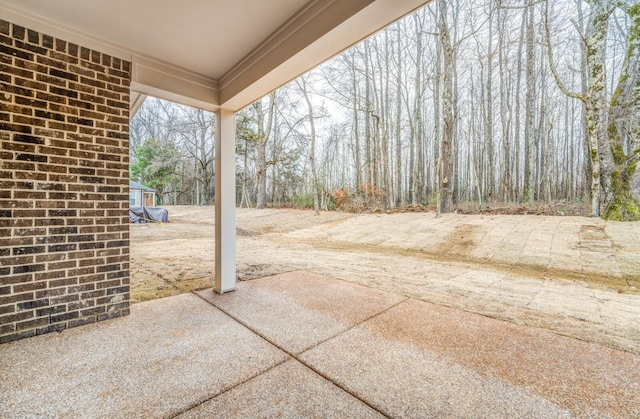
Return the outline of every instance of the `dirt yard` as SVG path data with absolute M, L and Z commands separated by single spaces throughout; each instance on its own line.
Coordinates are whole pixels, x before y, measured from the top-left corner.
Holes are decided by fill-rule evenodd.
M 304 270 L 519 324 L 548 329 L 557 333 L 640 354 L 640 223 L 618 223 L 583 217 L 565 217 L 490 215 L 445 215 L 436 219 L 433 213 L 419 213 L 360 215 L 330 212 L 315 217 L 311 211 L 288 210 L 242 210 L 237 211 L 237 258 L 238 280 L 246 280 L 294 270 Z M 132 301 L 137 302 L 214 286 L 214 209 L 210 207 L 168 206 L 170 224 L 131 225 L 131 259 Z

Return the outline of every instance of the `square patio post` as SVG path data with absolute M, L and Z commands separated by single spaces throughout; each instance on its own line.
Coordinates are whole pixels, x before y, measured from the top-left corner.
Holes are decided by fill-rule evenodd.
M 221 294 L 225 292 L 232 291 L 236 289 L 235 242 L 236 238 L 235 215 L 236 185 L 235 172 L 235 113 L 221 108 L 216 113 L 216 122 L 215 193 L 215 282 L 214 291 Z

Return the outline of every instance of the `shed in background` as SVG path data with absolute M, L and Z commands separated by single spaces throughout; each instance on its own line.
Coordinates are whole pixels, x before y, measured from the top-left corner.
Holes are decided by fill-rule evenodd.
M 143 185 L 135 181 L 129 180 L 129 203 L 130 207 L 155 207 L 156 203 L 156 190 L 152 188 Z

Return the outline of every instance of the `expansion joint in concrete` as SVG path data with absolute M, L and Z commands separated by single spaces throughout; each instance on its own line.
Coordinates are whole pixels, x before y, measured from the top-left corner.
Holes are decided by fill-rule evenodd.
M 297 361 L 316 374 L 326 380 L 353 397 L 371 409 L 385 417 L 390 418 L 390 414 L 371 404 L 356 393 L 337 382 L 302 359 L 301 355 L 308 351 L 313 349 L 324 343 L 333 339 L 375 318 L 404 303 L 411 299 L 407 297 L 400 301 L 384 309 L 317 343 L 297 353 L 287 350 L 260 332 L 229 312 L 221 308 L 216 306 L 209 301 L 194 292 L 194 294 L 215 308 L 219 310 L 258 336 L 287 354 L 290 358 L 284 360 L 256 374 L 241 382 L 203 400 L 194 403 L 186 409 L 169 417 L 176 417 L 231 390 L 244 384 L 292 359 Z

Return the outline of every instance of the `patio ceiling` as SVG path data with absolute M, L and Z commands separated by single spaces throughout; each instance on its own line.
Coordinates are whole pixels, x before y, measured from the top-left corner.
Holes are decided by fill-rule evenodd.
M 71 0 L 0 0 L 0 16 L 14 23 L 104 52 L 132 62 L 132 111 L 139 105 L 141 96 L 146 94 L 210 110 L 222 108 L 236 111 L 429 1 L 425 0 L 219 0 L 198 1 L 194 0 L 115 0 L 103 1 Z

